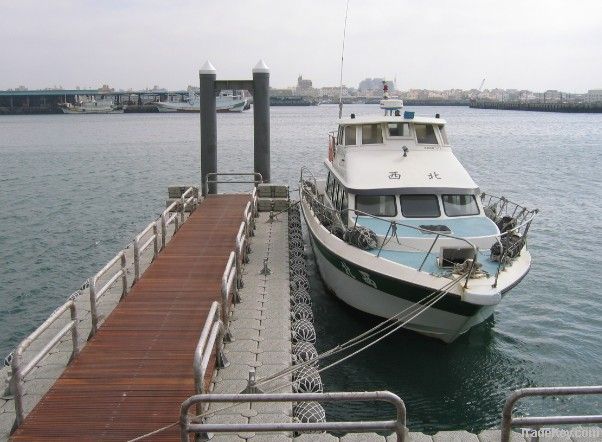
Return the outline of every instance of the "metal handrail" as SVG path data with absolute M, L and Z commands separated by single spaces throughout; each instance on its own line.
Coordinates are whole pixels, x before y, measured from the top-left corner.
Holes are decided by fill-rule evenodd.
M 71 330 L 72 352 L 69 361 L 70 362 L 78 355 L 79 351 L 77 322 L 78 324 L 77 311 L 75 301 L 70 299 L 51 314 L 49 318 L 24 340 L 19 345 L 13 354 L 11 365 L 12 374 L 11 383 L 11 389 L 14 396 L 14 401 L 16 417 L 11 433 L 18 428 L 24 419 L 23 398 L 23 380 L 31 371 L 60 341 Z M 27 364 L 23 366 L 23 352 L 44 332 L 68 309 L 70 312 L 70 321 L 63 327 L 59 331 L 43 348 L 39 350 Z
M 203 185 L 203 194 L 206 195 L 208 194 L 208 190 L 209 184 L 254 184 L 254 186 L 263 183 L 263 178 L 260 172 L 229 173 L 215 172 L 211 172 L 206 175 Z M 220 176 L 251 176 L 255 179 L 252 180 L 228 181 L 221 181 L 217 179 Z
M 193 366 L 195 377 L 195 386 L 197 394 L 201 394 L 206 393 L 205 384 L 204 380 L 209 359 L 213 351 L 214 345 L 217 339 L 218 346 L 216 354 L 217 360 L 217 365 L 221 367 L 225 366 L 223 352 L 223 324 L 220 318 L 220 304 L 215 300 L 212 304 L 196 347 L 195 352 Z M 218 329 L 214 337 L 213 328 L 218 324 Z
M 235 252 L 231 251 L 222 277 L 221 292 L 221 319 L 224 326 L 224 339 L 228 342 L 232 340 L 232 337 L 229 328 L 230 304 L 231 306 L 230 298 L 230 294 L 234 289 L 234 294 L 233 299 L 237 299 L 238 285 L 233 283 L 237 282 L 238 268 L 237 270 L 238 264 Z
M 508 397 L 503 408 L 502 417 L 501 442 L 509 442 L 510 438 L 511 428 L 521 425 L 530 426 L 553 425 L 578 424 L 598 424 L 602 423 L 602 415 L 568 416 L 553 416 L 541 417 L 537 416 L 521 417 L 513 418 L 512 413 L 513 409 L 516 402 L 523 397 L 542 396 L 575 395 L 581 395 L 602 394 L 602 386 L 574 386 L 570 387 L 546 387 L 526 388 L 517 390 L 511 393 Z
M 248 241 L 246 232 L 248 227 L 247 223 L 243 221 L 240 226 L 236 238 L 235 245 L 236 265 L 236 277 L 237 287 L 240 288 L 242 287 L 242 265 L 248 262 L 248 258 L 247 254 L 248 250 Z
M 158 242 L 159 238 L 157 221 L 153 221 L 140 233 L 136 236 L 133 243 L 134 245 L 134 266 L 135 274 L 133 283 L 136 283 L 140 277 L 140 255 L 149 247 L 152 242 L 153 246 L 153 260 L 155 259 L 159 251 L 159 246 Z M 144 244 L 140 245 L 140 242 L 145 235 L 152 230 L 153 233 L 150 237 Z
M 406 410 L 404 402 L 396 395 L 388 391 L 370 392 L 290 393 L 252 394 L 202 394 L 193 396 L 187 399 L 182 403 L 180 413 L 180 442 L 189 442 L 189 433 L 201 433 L 218 432 L 222 433 L 245 432 L 265 432 L 288 431 L 304 432 L 315 431 L 339 431 L 343 432 L 356 431 L 364 432 L 393 430 L 397 436 L 397 442 L 405 441 L 406 423 Z M 199 403 L 228 402 L 300 402 L 303 401 L 337 402 L 358 401 L 374 401 L 391 403 L 396 409 L 396 420 L 376 421 L 336 422 L 309 422 L 229 424 L 221 424 L 193 423 L 188 412 L 190 407 Z
M 178 231 L 185 218 L 185 210 L 191 203 L 195 209 L 198 205 L 198 199 L 194 193 L 194 187 L 190 186 L 180 197 L 180 198 L 173 202 L 164 210 L 160 216 L 162 231 L 162 250 L 166 244 L 167 230 L 168 226 L 174 223 L 176 233 Z M 186 198 L 186 196 L 191 193 L 193 194 L 190 197 Z M 179 205 L 179 211 L 177 210 Z M 171 215 L 169 214 L 175 212 Z
M 122 250 L 112 259 L 95 275 L 90 280 L 90 285 L 89 290 L 91 314 L 92 324 L 89 338 L 93 337 L 96 333 L 98 329 L 99 316 L 97 309 L 97 304 L 100 299 L 113 285 L 121 276 L 122 283 L 122 292 L 120 302 L 127 295 L 128 291 L 127 273 L 126 270 L 127 263 L 125 251 Z M 99 291 L 96 286 L 98 280 L 108 272 L 119 260 L 120 264 L 120 268 Z
M 258 194 L 257 187 L 255 186 L 252 191 L 251 195 L 252 207 L 253 208 L 252 215 L 255 219 L 258 215 Z M 253 227 L 255 227 L 255 221 L 253 221 Z

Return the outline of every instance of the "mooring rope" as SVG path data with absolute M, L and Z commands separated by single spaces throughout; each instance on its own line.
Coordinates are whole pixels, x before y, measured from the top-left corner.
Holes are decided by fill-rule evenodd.
M 313 365 L 318 361 L 325 358 L 333 356 L 358 345 L 378 335 L 379 333 L 388 332 L 385 336 L 380 338 L 372 344 L 369 344 L 360 350 L 360 352 L 370 347 L 385 337 L 405 326 L 409 322 L 422 313 L 445 296 L 451 288 L 466 276 L 463 275 L 447 283 L 439 289 L 429 294 L 419 301 L 381 322 L 367 331 L 360 334 L 337 346 L 322 353 L 316 358 L 288 367 L 272 375 L 258 380 L 254 385 L 261 385 L 278 379 L 309 365 Z M 408 319 L 408 314 L 413 316 Z M 398 323 L 403 320 L 402 324 Z

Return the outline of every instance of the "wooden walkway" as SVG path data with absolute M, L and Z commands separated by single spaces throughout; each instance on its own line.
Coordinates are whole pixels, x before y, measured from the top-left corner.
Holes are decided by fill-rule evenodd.
M 115 308 L 95 335 L 26 419 L 10 440 L 16 441 L 51 440 L 97 441 L 102 440 L 125 441 L 178 421 L 181 402 L 194 393 L 193 360 L 194 351 L 211 303 L 220 299 L 221 278 L 230 252 L 234 249 L 236 235 L 249 197 L 244 195 L 215 195 L 206 199 L 184 224 L 132 289 L 126 299 Z M 178 426 L 145 440 L 179 440 Z

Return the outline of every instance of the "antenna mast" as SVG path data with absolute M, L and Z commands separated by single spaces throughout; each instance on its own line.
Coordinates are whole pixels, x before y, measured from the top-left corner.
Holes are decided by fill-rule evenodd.
M 344 27 L 341 58 L 340 77 L 340 85 L 339 108 L 339 118 L 342 118 L 342 113 L 343 103 L 342 99 L 343 87 L 343 68 L 344 56 L 345 42 L 346 32 L 348 13 L 349 0 L 347 0 L 346 5 L 346 9 Z

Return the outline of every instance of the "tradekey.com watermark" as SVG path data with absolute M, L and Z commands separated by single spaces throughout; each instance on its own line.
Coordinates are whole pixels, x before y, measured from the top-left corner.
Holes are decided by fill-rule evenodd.
M 587 439 L 589 438 L 599 440 L 602 436 L 602 428 L 598 427 L 593 427 L 589 428 L 579 428 L 567 429 L 547 428 L 535 429 L 521 428 L 521 435 L 526 438 L 540 438 L 544 437 L 553 438 L 582 438 Z

